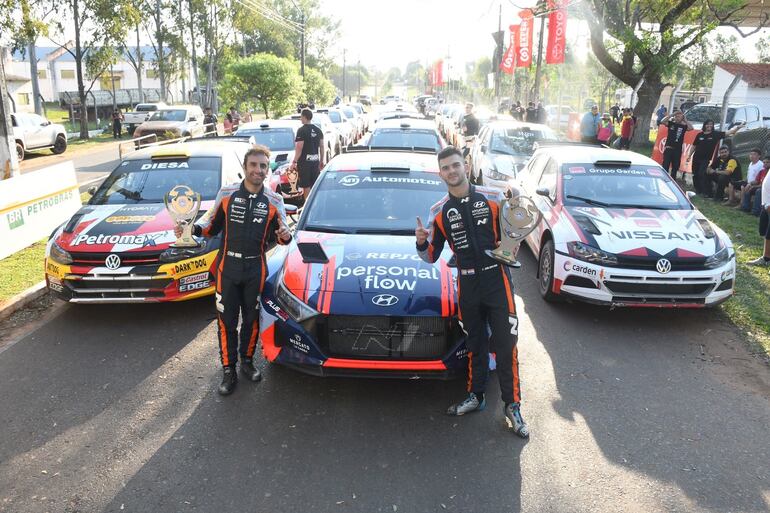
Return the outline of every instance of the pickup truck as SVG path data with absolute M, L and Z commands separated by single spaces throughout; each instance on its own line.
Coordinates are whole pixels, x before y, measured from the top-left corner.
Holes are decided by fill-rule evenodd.
M 158 110 L 167 108 L 166 103 L 138 103 L 136 106 L 134 111 L 125 113 L 123 123 L 127 128 L 128 133 L 132 135 L 136 127 L 148 120 L 152 113 Z
M 32 113 L 11 113 L 11 120 L 17 155 L 19 162 L 23 160 L 26 152 L 42 149 L 51 149 L 54 154 L 61 154 L 67 149 L 67 134 L 63 125 L 52 123 L 42 116 Z
M 747 157 L 752 148 L 759 148 L 762 152 L 762 156 L 770 154 L 770 117 L 764 117 L 760 106 L 752 104 L 728 104 L 726 126 L 721 128 L 721 117 L 722 105 L 717 103 L 700 103 L 685 112 L 687 119 L 694 128 L 700 130 L 704 122 L 709 119 L 715 121 L 715 130 L 727 131 L 745 121 L 746 126 L 740 129 L 731 137 L 726 138 L 724 143 L 731 148 L 732 155 L 739 158 Z

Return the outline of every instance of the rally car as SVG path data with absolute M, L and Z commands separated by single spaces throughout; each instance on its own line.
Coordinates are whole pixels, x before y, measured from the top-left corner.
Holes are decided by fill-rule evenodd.
M 637 153 L 590 146 L 564 145 L 540 148 L 535 152 L 521 183 L 523 193 L 532 198 L 543 215 L 543 220 L 525 241 L 538 259 L 538 274 L 541 296 L 548 301 L 566 297 L 612 306 L 700 307 L 717 305 L 732 296 L 735 276 L 735 252 L 729 237 L 694 207 L 688 197 L 656 162 Z
M 88 203 L 52 233 L 46 248 L 45 269 L 47 286 L 58 298 L 75 303 L 117 303 L 173 301 L 190 299 L 213 293 L 214 284 L 210 273 L 220 245 L 220 238 L 202 239 L 199 248 L 174 249 L 169 246 L 175 241 L 174 224 L 164 205 L 164 195 L 177 185 L 185 185 L 201 195 L 200 217 L 212 206 L 220 187 L 242 180 L 242 158 L 251 145 L 246 142 L 210 140 L 146 148 L 128 155 L 94 192 Z
M 354 150 L 333 159 L 322 172 L 302 213 L 291 245 L 276 247 L 268 260 L 268 277 L 261 297 L 260 336 L 264 358 L 315 375 L 448 378 L 464 372 L 467 367 L 467 351 L 459 322 L 453 270 L 448 264 L 451 254 L 448 249 L 435 264 L 426 264 L 416 254 L 414 232 L 416 215 L 426 218 L 431 206 L 447 193 L 439 174 L 433 152 Z

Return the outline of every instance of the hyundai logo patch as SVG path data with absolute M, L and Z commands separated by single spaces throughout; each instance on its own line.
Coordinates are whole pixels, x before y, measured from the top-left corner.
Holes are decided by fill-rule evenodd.
M 398 302 L 398 298 L 396 296 L 389 294 L 380 294 L 372 297 L 372 302 L 377 306 L 385 307 L 389 307 L 394 305 Z

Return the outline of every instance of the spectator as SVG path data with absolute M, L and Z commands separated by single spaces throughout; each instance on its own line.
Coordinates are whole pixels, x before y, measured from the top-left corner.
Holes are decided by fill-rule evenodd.
M 120 109 L 115 109 L 112 114 L 113 134 L 113 139 L 120 139 L 122 130 L 122 124 L 124 117 Z
M 725 188 L 735 183 L 739 183 L 742 179 L 742 171 L 739 162 L 730 153 L 729 147 L 725 146 L 721 146 L 719 150 L 718 155 L 711 164 L 707 172 L 709 188 L 710 190 L 712 182 L 716 184 L 716 191 L 714 195 L 714 201 L 721 201 L 724 197 Z M 731 189 L 732 193 L 728 199 L 728 201 L 735 198 L 734 189 L 734 185 Z
M 660 125 L 661 124 L 664 117 L 666 117 L 667 113 L 667 109 L 665 105 L 661 105 L 657 111 L 656 112 L 656 125 Z
M 673 112 L 673 117 L 667 116 L 662 119 L 660 124 L 666 125 L 668 131 L 663 156 L 663 166 L 666 171 L 670 171 L 671 177 L 676 181 L 681 161 L 683 143 L 686 131 L 694 129 L 681 110 L 677 110 Z
M 204 116 L 203 120 L 204 128 L 204 132 L 206 133 L 206 137 L 214 137 L 218 136 L 218 131 L 217 126 L 218 120 L 215 114 L 212 113 L 212 109 L 210 107 L 206 107 L 204 111 Z
M 630 142 L 633 136 L 635 129 L 635 121 L 632 115 L 632 109 L 626 107 L 623 111 L 623 115 L 621 127 L 620 145 L 620 149 L 626 150 L 630 149 Z
M 540 124 L 546 124 L 547 122 L 547 114 L 542 102 L 538 102 L 537 105 L 536 109 L 537 113 L 537 122 Z
M 770 266 L 770 179 L 767 179 L 762 182 L 762 186 L 760 190 L 760 199 L 759 230 L 760 236 L 764 237 L 763 255 L 756 259 L 748 262 L 749 265 L 762 266 Z M 770 154 L 765 159 L 770 167 Z
M 610 108 L 610 113 L 612 117 L 612 118 L 616 123 L 621 121 L 621 110 L 617 102 Z M 624 114 L 626 109 L 623 109 Z
M 728 132 L 718 131 L 714 131 L 714 122 L 711 120 L 705 120 L 702 126 L 702 131 L 697 135 L 689 152 L 687 159 L 688 163 L 692 158 L 692 163 L 693 181 L 696 194 L 702 194 L 706 193 L 706 197 L 711 197 L 707 194 L 710 192 L 710 182 L 707 186 L 707 180 L 706 171 L 713 158 L 714 152 L 716 147 L 724 137 L 733 135 L 739 129 L 745 125 L 745 122 L 736 126 Z
M 252 122 L 253 118 L 251 109 L 247 109 L 247 110 L 243 117 L 242 121 L 245 123 Z
M 590 112 L 586 112 L 583 117 L 580 124 L 581 142 L 595 144 L 597 141 L 597 135 L 599 124 L 601 118 L 598 112 L 598 105 L 591 106 Z
M 241 119 L 240 115 L 234 106 L 231 106 L 226 116 L 226 125 L 229 124 L 230 132 L 236 131 Z M 226 132 L 228 127 L 225 125 Z
M 529 102 L 526 110 L 525 121 L 529 123 L 538 123 L 537 114 L 537 109 L 535 106 L 534 102 Z
M 752 209 L 752 203 L 754 199 L 754 195 L 759 193 L 764 177 L 767 172 L 763 163 L 760 159 L 761 151 L 757 148 L 750 150 L 749 157 L 750 162 L 747 171 L 747 183 L 741 185 L 741 203 L 736 207 L 745 212 L 749 212 L 756 211 L 756 215 L 759 215 L 758 209 Z
M 601 118 L 598 127 L 597 134 L 596 138 L 598 142 L 605 145 L 609 145 L 610 140 L 614 132 L 614 126 L 611 117 L 609 113 L 604 113 Z

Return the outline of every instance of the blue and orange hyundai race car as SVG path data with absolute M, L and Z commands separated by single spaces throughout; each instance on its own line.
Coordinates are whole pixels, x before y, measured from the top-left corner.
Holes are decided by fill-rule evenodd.
M 462 330 L 457 319 L 458 312 L 453 269 L 447 265 L 452 253 L 448 249 L 435 264 L 426 264 L 417 256 L 414 233 L 416 216 L 426 218 L 431 206 L 443 197 L 447 190 L 439 176 L 435 153 L 363 150 L 343 154 L 333 159 L 322 172 L 299 220 L 294 240 L 290 245 L 277 247 L 268 260 L 268 276 L 261 299 L 260 334 L 264 356 L 268 361 L 282 364 L 308 373 L 325 376 L 352 376 L 448 378 L 463 374 L 467 366 L 467 351 Z

